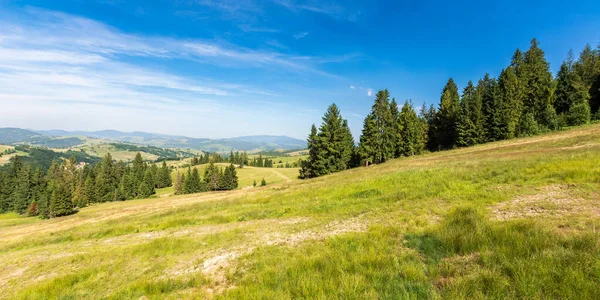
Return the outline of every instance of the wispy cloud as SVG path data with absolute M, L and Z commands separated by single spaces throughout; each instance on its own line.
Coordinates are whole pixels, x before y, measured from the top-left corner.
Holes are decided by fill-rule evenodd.
M 348 86 L 351 88 L 349 89 L 356 89 L 356 87 L 352 85 Z
M 369 96 L 369 97 L 373 95 L 373 90 L 370 88 L 368 88 L 367 91 L 367 96 Z
M 257 101 L 261 99 L 282 97 L 278 93 L 262 87 L 245 84 L 223 77 L 219 79 L 205 78 L 193 73 L 174 73 L 162 63 L 178 60 L 200 68 L 209 67 L 224 70 L 231 68 L 246 70 L 262 69 L 292 76 L 334 76 L 318 68 L 326 61 L 338 61 L 345 58 L 292 55 L 288 48 L 284 54 L 274 50 L 252 49 L 220 41 L 182 39 L 126 33 L 98 21 L 62 13 L 34 8 L 29 8 L 0 21 L 0 102 L 3 108 L 0 112 L 0 125 L 32 127 L 36 124 L 75 129 L 83 124 L 96 124 L 95 130 L 114 125 L 112 121 L 125 124 L 121 129 L 137 130 L 144 129 L 164 132 L 164 126 L 171 128 L 189 126 L 188 130 L 195 130 L 203 124 L 192 121 L 200 119 L 204 122 L 222 122 L 222 115 L 248 122 L 264 122 L 269 117 L 259 119 L 234 101 Z M 228 134 L 225 128 L 221 134 Z
M 297 40 L 302 39 L 309 35 L 309 32 L 300 32 L 296 34 L 293 37 Z

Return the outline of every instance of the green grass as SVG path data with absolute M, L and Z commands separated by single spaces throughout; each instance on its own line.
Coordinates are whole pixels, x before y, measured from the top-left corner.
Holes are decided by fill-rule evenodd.
M 259 186 L 263 177 L 268 185 L 298 180 L 298 176 L 299 172 L 297 168 L 267 168 L 246 167 L 242 168 L 237 168 L 236 170 L 238 178 L 238 188 L 241 189 L 252 187 L 255 180 Z M 204 175 L 204 171 L 207 166 L 207 164 L 199 165 L 194 167 L 198 169 L 201 177 Z M 179 170 L 180 174 L 187 174 L 187 168 L 180 168 Z M 224 168 L 230 164 L 225 163 L 217 164 L 219 167 Z M 174 181 L 178 171 L 176 170 L 171 173 Z
M 274 183 L 263 188 L 106 203 L 85 208 L 71 216 L 49 220 L 19 217 L 13 214 L 0 216 L 0 298 L 89 298 L 138 299 L 144 296 L 155 299 L 207 298 L 252 299 L 334 298 L 339 299 L 490 299 L 598 299 L 600 295 L 600 191 L 600 125 L 592 125 L 542 136 L 508 141 L 396 160 L 380 165 L 356 169 L 310 180 Z M 245 168 L 237 171 L 257 172 L 266 170 Z

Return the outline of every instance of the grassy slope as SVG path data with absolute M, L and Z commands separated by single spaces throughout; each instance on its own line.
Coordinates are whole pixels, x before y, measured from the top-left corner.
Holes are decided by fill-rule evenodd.
M 150 298 L 354 298 L 558 298 L 600 298 L 600 243 L 600 125 L 594 125 L 544 136 L 495 143 L 394 161 L 382 165 L 356 169 L 312 180 L 282 183 L 254 189 L 102 204 L 83 209 L 77 214 L 59 219 L 43 220 L 6 215 L 0 217 L 0 298 L 139 298 L 145 295 Z
M 110 153 L 114 160 L 132 161 L 137 153 L 136 151 L 116 151 L 112 145 L 106 144 L 89 144 L 83 147 L 77 147 L 78 149 L 81 148 L 85 150 L 88 154 L 100 157 L 104 157 L 107 153 L 111 152 Z M 143 152 L 139 152 L 145 160 L 155 160 L 159 157 L 149 153 Z
M 18 152 L 14 154 L 4 155 L 1 157 L 0 158 L 0 166 L 1 166 L 8 163 L 13 156 L 17 155 L 21 156 L 25 156 L 29 155 L 25 152 L 20 151 L 16 151 Z M 0 145 L 0 153 L 3 152 L 8 149 L 14 149 L 14 146 Z
M 261 180 L 264 178 L 268 185 L 283 182 L 290 182 L 298 179 L 298 169 L 294 168 L 265 168 L 245 167 L 241 169 L 236 169 L 238 178 L 238 185 L 240 189 L 251 187 L 256 179 L 257 184 L 260 184 Z M 204 170 L 208 165 L 206 164 L 195 166 L 199 170 L 200 176 L 204 176 Z M 179 169 L 180 174 L 186 174 L 188 168 Z M 224 163 L 217 165 L 222 169 L 230 164 Z M 175 180 L 177 170 L 172 172 L 172 179 Z

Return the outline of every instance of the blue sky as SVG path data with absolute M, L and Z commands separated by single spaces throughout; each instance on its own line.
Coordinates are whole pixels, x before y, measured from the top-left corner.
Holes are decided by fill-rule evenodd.
M 231 0 L 126 1 L 122 0 L 0 1 L 0 125 L 39 129 L 142 131 L 216 138 L 261 134 L 285 135 L 304 139 L 312 123 L 318 123 L 327 106 L 335 101 L 357 138 L 377 90 L 387 88 L 400 103 L 409 98 L 416 105 L 438 103 L 441 89 L 450 76 L 463 88 L 470 79 L 475 81 L 487 72 L 495 76 L 508 64 L 515 48 L 526 50 L 532 37 L 539 39 L 554 72 L 571 47 L 577 54 L 587 42 L 595 46 L 600 42 L 600 1 L 381 1 Z

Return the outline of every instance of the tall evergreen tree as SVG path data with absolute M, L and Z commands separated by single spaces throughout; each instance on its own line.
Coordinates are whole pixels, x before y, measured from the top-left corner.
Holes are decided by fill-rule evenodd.
M 63 182 L 58 182 L 55 186 L 50 199 L 50 217 L 58 217 L 68 215 L 73 213 L 73 207 L 71 198 L 71 194 L 68 189 Z
M 12 194 L 13 206 L 13 210 L 20 214 L 24 214 L 27 210 L 31 202 L 31 187 L 31 177 L 30 168 L 26 166 L 22 166 L 18 172 L 16 179 L 16 184 Z
M 178 170 L 176 176 L 174 183 L 173 182 L 175 196 L 176 195 L 184 194 L 183 193 L 183 183 L 182 178 Z
M 399 157 L 403 155 L 401 148 L 402 148 L 401 141 L 402 137 L 401 136 L 402 127 L 400 121 L 400 112 L 398 104 L 394 97 L 390 103 L 390 110 L 392 122 L 391 123 L 391 128 L 393 133 L 394 145 L 395 152 L 394 155 L 395 157 Z
M 213 163 L 212 162 L 205 168 L 204 177 L 204 181 L 207 185 L 208 190 L 213 191 L 217 190 L 219 186 L 218 184 L 219 182 L 219 170 L 217 166 Z
M 485 142 L 494 141 L 504 139 L 507 134 L 507 130 L 504 117 L 502 97 L 498 83 L 495 79 L 491 78 L 487 73 L 484 78 L 485 86 L 482 96 L 482 112 L 484 119 Z
M 317 127 L 313 124 L 311 128 L 311 131 L 307 139 L 307 147 L 309 151 L 308 158 L 302 161 L 299 177 L 302 179 L 316 177 L 313 166 L 316 163 L 321 163 L 318 160 L 319 157 L 317 153 L 319 149 L 317 145 Z
M 309 163 L 312 170 L 312 177 L 322 176 L 327 174 L 344 170 L 350 167 L 354 145 L 351 136 L 347 123 L 342 117 L 336 104 L 331 104 L 322 118 L 323 122 L 320 127 L 313 145 L 315 149 L 314 153 L 317 157 L 309 157 Z
M 158 188 L 163 188 L 172 186 L 171 171 L 170 169 L 167 165 L 165 161 L 163 161 L 162 165 L 158 173 Z
M 395 157 L 397 143 L 394 135 L 395 131 L 392 115 L 390 110 L 389 93 L 387 89 L 378 92 L 370 113 L 365 120 L 365 125 L 363 129 L 363 135 L 368 135 L 364 137 L 361 136 L 361 141 L 359 147 L 359 153 L 363 159 L 371 163 L 382 163 Z
M 553 93 L 553 81 L 548 62 L 546 61 L 544 53 L 538 46 L 537 39 L 532 39 L 530 48 L 524 55 L 522 64 L 519 69 L 518 75 L 519 79 L 523 84 L 524 92 L 523 98 L 524 108 L 524 113 L 532 113 L 537 123 L 545 128 L 554 129 L 556 120 L 555 115 L 551 114 L 554 111 L 552 103 Z
M 574 71 L 574 66 L 572 53 L 570 50 L 568 57 L 562 64 L 557 76 L 556 82 L 555 103 L 556 113 L 565 115 L 568 125 L 579 125 L 588 123 L 590 119 L 591 115 L 589 104 L 589 96 L 588 89 L 578 73 Z
M 471 80 L 469 81 L 463 92 L 461 103 L 461 111 L 459 115 L 459 119 L 457 125 L 457 146 L 471 146 L 479 143 L 482 141 L 483 131 L 483 125 L 482 108 L 481 95 L 477 91 Z
M 399 130 L 398 136 L 399 140 L 398 144 L 399 148 L 398 154 L 405 156 L 410 156 L 420 154 L 425 150 L 426 142 L 423 138 L 425 129 L 423 126 L 424 124 L 417 115 L 412 105 L 406 100 L 398 117 L 398 126 Z
M 100 202 L 111 201 L 113 197 L 114 192 L 117 186 L 117 184 L 114 172 L 114 165 L 112 157 L 108 152 L 100 163 L 96 177 L 96 194 Z
M 155 178 L 150 168 L 147 168 L 145 172 L 144 171 L 144 176 L 138 188 L 138 198 L 143 199 L 147 198 L 154 194 L 155 192 L 154 188 Z
M 456 145 L 457 137 L 457 126 L 460 109 L 460 98 L 458 93 L 458 89 L 452 78 L 450 78 L 443 90 L 440 101 L 440 108 L 436 114 L 435 123 L 435 132 L 433 133 L 434 143 L 436 147 L 443 149 L 448 149 L 453 147 Z
M 502 100 L 503 108 L 501 109 L 503 114 L 500 119 L 503 119 L 504 134 L 505 138 L 514 138 L 517 134 L 517 128 L 523 109 L 523 90 L 520 82 L 518 78 L 517 73 L 513 67 L 509 65 L 501 74 L 498 82 Z

